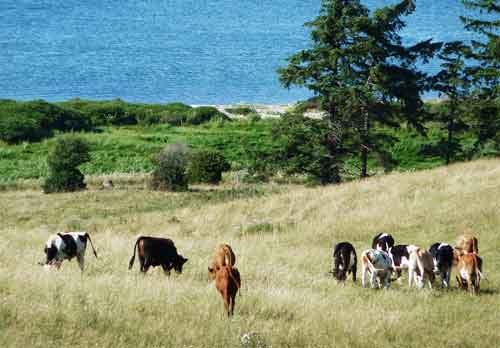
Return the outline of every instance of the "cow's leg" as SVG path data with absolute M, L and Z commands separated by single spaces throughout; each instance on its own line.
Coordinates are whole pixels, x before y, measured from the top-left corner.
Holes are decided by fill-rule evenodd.
M 235 297 L 236 294 L 232 294 L 230 300 L 231 300 L 230 305 L 230 309 L 231 317 L 234 313 L 235 299 L 236 295 Z
M 140 270 L 141 272 L 145 272 L 144 271 L 145 258 L 143 256 L 139 255 L 138 260 L 139 258 Z
M 168 265 L 164 264 L 162 264 L 162 268 L 164 272 L 167 277 L 171 277 L 170 276 L 171 273 L 169 268 Z
M 375 269 L 371 274 L 370 280 L 371 288 L 375 288 L 376 287 L 377 277 L 377 272 Z
M 357 266 L 355 265 L 353 265 L 351 269 L 352 274 L 352 278 L 353 282 L 356 282 L 356 278 Z
M 146 274 L 149 269 L 151 265 L 151 260 L 150 260 L 146 258 L 144 261 L 144 262 L 141 266 L 141 272 L 143 272 L 143 274 Z
M 445 273 L 445 277 L 444 284 L 446 288 L 448 288 L 450 284 L 451 272 L 451 268 L 449 268 Z
M 362 267 L 362 272 L 361 277 L 362 275 L 361 283 L 362 281 L 362 287 L 365 288 L 366 286 L 366 268 L 363 264 Z
M 229 298 L 228 294 L 226 292 L 222 291 L 220 291 L 223 301 L 225 310 L 229 318 L 230 314 L 229 299 Z
M 82 254 L 77 254 L 77 258 L 78 264 L 80 268 L 82 273 L 83 273 L 84 269 L 84 255 Z
M 412 284 L 414 276 L 414 270 L 410 267 L 408 270 L 408 280 L 409 288 L 413 287 L 412 286 Z
M 385 275 L 384 286 L 387 290 L 390 286 L 391 272 L 386 272 Z

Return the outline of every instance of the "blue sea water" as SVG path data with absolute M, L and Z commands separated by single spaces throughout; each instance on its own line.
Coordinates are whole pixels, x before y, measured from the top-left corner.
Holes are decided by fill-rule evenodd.
M 0 98 L 31 99 L 39 98 L 56 101 L 77 97 L 95 99 L 121 98 L 132 102 L 164 102 L 179 101 L 192 104 L 261 103 L 284 103 L 306 98 L 311 93 L 301 89 L 288 90 L 280 87 L 275 69 L 284 65 L 287 57 L 308 45 L 310 36 L 302 24 L 317 16 L 321 0 L 0 0 Z M 471 34 L 464 31 L 458 17 L 466 12 L 459 0 L 417 0 L 417 11 L 408 18 L 408 26 L 404 32 L 404 40 L 409 43 L 430 38 L 445 41 L 470 38 Z M 394 3 L 397 1 L 368 0 L 363 2 L 371 8 Z M 438 69 L 437 63 L 424 68 L 430 72 Z

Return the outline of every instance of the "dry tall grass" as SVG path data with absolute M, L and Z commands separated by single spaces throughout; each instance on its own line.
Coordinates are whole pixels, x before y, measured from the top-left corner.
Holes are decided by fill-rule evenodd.
M 155 193 L 140 189 L 89 190 L 81 193 L 44 195 L 36 191 L 8 191 L 0 193 L 0 324 L 0 347 L 63 347 L 84 346 L 109 347 L 238 347 L 243 333 L 258 332 L 273 347 L 498 347 L 500 340 L 499 251 L 500 245 L 500 160 L 488 160 L 414 173 L 398 174 L 335 186 L 310 189 L 293 187 L 285 192 L 221 201 L 214 204 L 197 204 L 180 194 Z M 482 294 L 476 297 L 456 290 L 408 290 L 406 284 L 394 284 L 388 291 L 361 289 L 360 284 L 340 286 L 329 276 L 333 243 L 346 240 L 352 241 L 359 253 L 370 245 L 372 236 L 380 230 L 394 234 L 397 243 L 412 243 L 426 247 L 436 241 L 454 242 L 459 233 L 468 232 L 477 235 L 488 281 L 482 282 Z M 137 233 L 171 237 L 182 254 L 189 258 L 183 274 L 166 279 L 160 269 L 142 277 L 136 264 L 132 272 L 127 267 Z M 45 271 L 35 264 L 43 258 L 43 245 L 49 234 L 67 228 L 85 229 L 90 232 L 99 254 L 99 260 L 87 252 L 87 269 L 82 277 L 75 261 L 64 264 L 59 272 Z M 228 321 L 213 283 L 207 283 L 207 268 L 214 246 L 220 242 L 227 242 L 233 247 L 243 282 L 242 294 L 236 298 L 235 316 Z

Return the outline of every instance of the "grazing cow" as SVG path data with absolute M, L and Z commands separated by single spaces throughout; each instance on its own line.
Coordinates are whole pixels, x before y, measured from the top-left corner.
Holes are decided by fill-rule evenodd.
M 97 255 L 89 234 L 85 232 L 68 232 L 66 233 L 57 233 L 56 235 L 50 236 L 46 243 L 44 250 L 46 257 L 45 263 L 39 263 L 43 265 L 55 266 L 58 270 L 65 259 L 70 260 L 74 257 L 76 257 L 80 268 L 83 273 L 84 269 L 84 260 L 87 243 L 89 240 L 94 254 L 97 259 Z
M 228 266 L 233 267 L 235 263 L 235 254 L 231 248 L 227 243 L 218 245 L 212 258 L 211 264 L 208 268 L 208 279 L 211 280 L 215 279 L 215 273 L 220 267 L 228 265 Z
M 399 281 L 403 270 L 407 270 L 409 266 L 409 256 L 411 251 L 417 247 L 413 245 L 395 245 L 389 249 L 389 254 L 391 257 L 393 263 L 393 267 L 396 273 L 396 279 Z
M 470 253 L 474 252 L 474 253 L 478 254 L 478 241 L 476 237 L 465 235 L 463 235 L 458 238 L 457 244 L 457 248 L 462 250 L 462 251 L 466 253 Z
M 389 234 L 383 233 L 379 233 L 373 238 L 372 245 L 372 249 L 381 250 L 387 252 L 388 252 L 388 250 L 394 246 L 395 242 L 393 237 Z
M 348 273 L 351 273 L 353 282 L 356 281 L 357 259 L 356 251 L 351 243 L 346 242 L 342 242 L 335 245 L 333 256 L 334 262 L 333 269 L 331 272 L 336 279 L 343 282 L 347 279 Z
M 241 287 L 241 279 L 240 274 L 237 268 L 234 268 L 228 265 L 224 265 L 215 271 L 215 284 L 217 289 L 220 293 L 222 297 L 226 311 L 229 316 L 233 315 L 234 311 L 235 302 L 235 298 L 239 288 Z
M 367 271 L 371 274 L 370 283 L 372 288 L 376 287 L 376 282 L 378 278 L 378 287 L 382 287 L 389 288 L 390 284 L 390 280 L 391 274 L 393 270 L 392 265 L 392 261 L 388 253 L 384 251 L 372 249 L 368 249 L 363 252 L 361 257 L 362 273 L 362 286 L 365 287 L 366 283 L 366 275 Z
M 482 270 L 482 260 L 476 253 L 472 252 L 473 253 L 465 253 L 459 256 L 457 267 L 458 276 L 457 277 L 457 281 L 462 289 L 468 289 L 473 294 L 479 294 L 480 288 L 480 281 L 483 277 Z
M 432 255 L 426 250 L 421 248 L 416 248 L 411 250 L 410 254 L 408 271 L 409 273 L 409 287 L 411 288 L 413 280 L 419 288 L 423 288 L 425 280 L 429 281 L 428 282 L 429 288 L 432 289 L 432 285 L 435 279 L 434 268 L 434 264 Z
M 454 250 L 452 246 L 448 244 L 444 243 L 435 243 L 430 246 L 429 251 L 433 258 L 434 266 L 434 272 L 439 274 L 441 278 L 442 287 L 446 288 L 449 287 L 451 273 L 454 261 Z
M 182 266 L 189 260 L 177 253 L 176 247 L 171 239 L 160 238 L 145 236 L 139 236 L 136 241 L 134 247 L 133 254 L 129 262 L 129 270 L 132 268 L 135 258 L 137 248 L 140 265 L 140 271 L 145 274 L 148 270 L 150 266 L 156 267 L 157 266 L 162 266 L 164 273 L 168 276 L 170 276 L 170 272 L 172 268 L 178 273 L 182 273 Z

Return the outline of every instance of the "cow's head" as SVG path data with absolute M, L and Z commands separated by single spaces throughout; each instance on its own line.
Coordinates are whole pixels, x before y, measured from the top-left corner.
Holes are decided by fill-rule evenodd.
M 182 268 L 184 264 L 185 263 L 189 260 L 181 255 L 177 255 L 172 265 L 173 265 L 173 267 L 176 272 L 177 273 L 181 274 L 182 272 Z
M 46 264 L 50 264 L 56 260 L 57 252 L 57 248 L 53 245 L 48 246 L 46 245 L 44 249 L 44 253 L 46 254 Z

